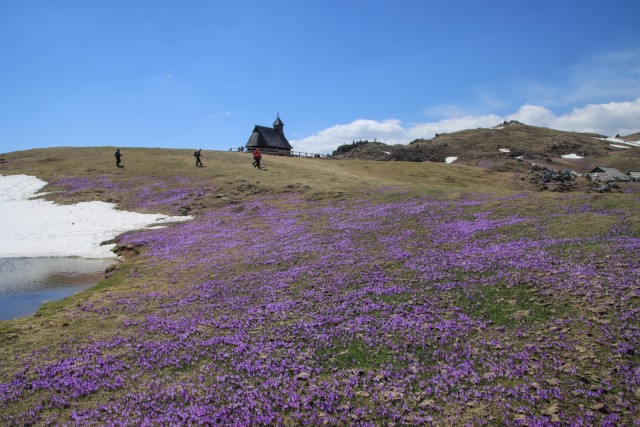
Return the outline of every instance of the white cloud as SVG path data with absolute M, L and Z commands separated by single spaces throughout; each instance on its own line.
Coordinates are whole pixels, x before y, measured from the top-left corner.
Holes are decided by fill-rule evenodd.
M 223 118 L 231 116 L 234 113 L 231 111 L 224 111 L 226 112 L 215 113 L 211 114 L 206 118 L 211 119 Z
M 428 139 L 434 137 L 436 133 L 447 133 L 467 129 L 472 129 L 480 127 L 492 127 L 501 123 L 504 119 L 496 115 L 486 115 L 472 116 L 468 115 L 464 117 L 444 119 L 436 122 L 424 123 L 417 123 L 407 130 L 407 136 L 411 139 L 403 141 L 407 143 L 417 139 L 421 138 Z
M 406 144 L 418 138 L 431 139 L 438 133 L 446 133 L 481 127 L 493 127 L 505 121 L 514 120 L 530 125 L 568 131 L 593 132 L 605 135 L 628 134 L 640 131 L 640 97 L 634 101 L 626 102 L 614 102 L 603 104 L 591 104 L 558 116 L 552 111 L 542 106 L 532 105 L 523 105 L 515 113 L 504 116 L 492 115 L 468 115 L 456 118 L 448 118 L 437 121 L 414 124 L 407 128 L 403 127 L 400 120 L 392 119 L 381 121 L 359 119 L 347 124 L 336 125 L 305 138 L 290 141 L 296 151 L 319 153 L 330 153 L 339 146 L 357 140 L 376 140 L 389 144 Z
M 329 153 L 339 146 L 359 140 L 376 140 L 393 144 L 406 142 L 406 130 L 402 128 L 399 120 L 391 119 L 380 122 L 373 120 L 359 119 L 347 124 L 340 124 L 321 131 L 314 135 L 299 140 L 291 141 L 295 151 L 319 153 Z
M 521 106 L 517 112 L 507 116 L 507 121 L 516 120 L 520 122 L 536 126 L 553 127 L 552 124 L 556 118 L 555 114 L 550 110 L 544 107 L 533 105 L 527 105 Z
M 528 124 L 562 130 L 582 132 L 593 132 L 611 136 L 617 133 L 626 134 L 637 132 L 640 128 L 640 97 L 634 101 L 626 102 L 614 102 L 603 104 L 591 104 L 580 108 L 576 108 L 565 114 L 557 116 L 551 111 L 543 107 L 527 105 L 523 106 L 514 114 L 507 116 L 507 120 L 516 120 Z

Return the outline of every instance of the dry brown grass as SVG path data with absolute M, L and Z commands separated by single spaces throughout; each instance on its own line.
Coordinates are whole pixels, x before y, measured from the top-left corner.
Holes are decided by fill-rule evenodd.
M 244 197 L 252 194 L 302 192 L 317 198 L 328 194 L 360 192 L 385 187 L 400 187 L 420 191 L 453 191 L 466 190 L 489 191 L 521 190 L 527 187 L 511 173 L 501 173 L 485 169 L 452 164 L 347 160 L 308 159 L 272 156 L 263 156 L 264 169 L 260 170 L 251 167 L 251 156 L 245 153 L 210 151 L 203 151 L 204 168 L 196 168 L 192 150 L 134 148 L 122 149 L 124 168 L 116 169 L 112 146 L 92 148 L 55 148 L 17 152 L 1 155 L 5 162 L 0 164 L 0 174 L 28 173 L 49 182 L 66 176 L 83 177 L 107 176 L 125 180 L 130 177 L 147 177 L 150 182 L 156 179 L 170 179 L 178 176 L 206 180 L 213 183 L 219 192 L 236 197 Z

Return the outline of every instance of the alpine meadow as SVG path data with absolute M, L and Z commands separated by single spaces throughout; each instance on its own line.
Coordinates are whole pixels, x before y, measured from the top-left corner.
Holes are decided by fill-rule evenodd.
M 455 163 L 309 158 L 264 155 L 262 171 L 252 167 L 250 153 L 203 150 L 201 167 L 195 168 L 191 149 L 123 148 L 124 167 L 114 167 L 112 147 L 34 149 L 0 155 L 0 175 L 29 174 L 47 182 L 41 197 L 63 205 L 94 200 L 116 203 L 120 210 L 190 216 L 194 218 L 157 228 L 127 232 L 110 243 L 119 257 L 96 286 L 60 301 L 45 303 L 35 315 L 0 322 L 0 425 L 137 426 L 162 425 L 349 425 L 360 426 L 419 425 L 640 426 L 640 182 L 621 182 L 614 192 L 598 193 L 584 186 L 572 191 L 542 191 L 528 180 L 525 168 L 503 171 Z

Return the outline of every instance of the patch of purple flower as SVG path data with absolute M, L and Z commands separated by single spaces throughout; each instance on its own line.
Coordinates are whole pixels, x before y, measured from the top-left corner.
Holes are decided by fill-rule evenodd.
M 205 197 L 213 192 L 213 187 L 207 182 L 192 182 L 186 177 L 173 177 L 170 182 L 159 181 L 151 177 L 143 176 L 127 177 L 126 181 L 117 181 L 112 177 L 103 176 L 98 178 L 69 177 L 61 178 L 51 182 L 52 186 L 64 189 L 64 196 L 70 196 L 89 191 L 103 192 L 104 189 L 108 189 L 110 193 L 118 196 L 121 200 L 121 204 L 133 209 L 153 207 L 155 209 L 163 209 L 174 214 L 179 213 L 182 206 L 191 204 Z
M 528 216 L 500 212 L 525 212 L 532 195 L 499 198 L 502 209 L 497 211 L 490 196 L 466 194 L 461 201 L 403 195 L 388 203 L 366 199 L 329 206 L 292 199 L 288 210 L 260 200 L 208 213 L 170 228 L 127 234 L 121 243 L 144 246 L 143 263 L 136 263 L 129 279 L 136 286 L 134 290 L 116 290 L 78 306 L 69 321 L 121 317 L 117 332 L 96 338 L 69 340 L 28 356 L 19 371 L 4 374 L 0 390 L 0 420 L 5 424 L 55 423 L 65 425 L 401 425 L 484 425 L 632 425 L 640 408 L 640 363 L 637 354 L 640 337 L 640 238 L 626 227 L 616 227 L 604 236 L 559 239 L 544 235 L 540 211 Z M 146 202 L 172 204 L 198 191 L 170 189 L 148 198 Z M 506 228 L 527 224 L 536 233 L 511 238 Z M 624 221 L 625 211 L 599 211 Z M 592 247 L 607 249 L 603 263 Z M 589 205 L 582 205 L 580 212 L 595 213 Z

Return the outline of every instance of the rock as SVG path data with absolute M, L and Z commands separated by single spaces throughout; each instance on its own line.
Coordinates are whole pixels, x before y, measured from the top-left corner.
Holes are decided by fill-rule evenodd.
M 191 207 L 187 205 L 182 205 L 184 206 L 180 206 L 177 210 L 177 213 L 180 215 L 187 215 L 192 209 Z
M 557 404 L 553 404 L 543 411 L 544 414 L 547 415 L 555 415 L 559 412 L 560 408 L 559 407 Z
M 538 166 L 536 166 L 529 171 L 529 181 L 537 186 L 538 191 L 548 190 L 558 192 L 572 191 L 578 188 L 578 185 L 575 181 L 575 177 L 578 176 L 574 171 L 568 170 L 556 170 Z
M 607 182 L 603 183 L 597 182 L 593 182 L 588 187 L 589 191 L 592 191 L 600 193 L 608 193 L 613 192 L 614 189 L 619 189 L 619 186 L 614 182 Z
M 510 318 L 514 320 L 520 320 L 525 318 L 529 316 L 530 314 L 530 310 L 518 310 L 511 314 Z
M 589 408 L 593 411 L 596 411 L 605 414 L 609 412 L 607 406 L 603 403 L 598 403 L 593 405 Z
M 430 399 L 426 399 L 424 400 L 418 404 L 418 407 L 424 409 L 433 407 L 435 403 L 434 400 Z
M 308 381 L 310 374 L 306 372 L 302 372 L 298 374 L 294 376 L 294 378 L 300 381 Z
M 397 390 L 391 390 L 384 393 L 384 400 L 388 402 L 393 401 L 401 400 L 404 396 L 404 393 L 401 392 Z

